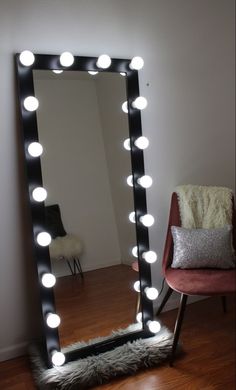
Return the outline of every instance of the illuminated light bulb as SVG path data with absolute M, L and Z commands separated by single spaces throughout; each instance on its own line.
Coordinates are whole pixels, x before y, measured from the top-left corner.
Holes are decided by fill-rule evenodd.
M 30 66 L 34 63 L 35 59 L 35 58 L 34 54 L 30 51 L 29 50 L 25 50 L 20 54 L 19 59 L 22 65 L 26 66 Z
M 47 191 L 42 187 L 38 187 L 34 189 L 32 193 L 33 199 L 38 202 L 43 202 L 47 197 Z
M 145 287 L 145 292 L 148 299 L 153 300 L 155 300 L 158 296 L 159 294 L 157 289 L 153 287 L 147 287 L 146 289 Z
M 137 180 L 138 184 L 140 184 L 143 188 L 147 188 L 151 187 L 151 186 L 153 182 L 152 178 L 150 176 L 146 175 L 143 176 Z
M 126 76 L 126 73 L 124 72 L 120 72 L 121 77 L 122 76 Z
M 49 288 L 53 287 L 55 285 L 56 281 L 56 280 L 55 276 L 51 273 L 46 273 L 44 274 L 43 275 L 41 281 L 44 287 Z
M 135 291 L 138 292 L 140 292 L 140 281 L 136 281 L 133 286 Z
M 138 257 L 138 250 L 137 246 L 134 246 L 132 249 L 132 254 L 134 257 Z
M 97 67 L 104 69 L 107 69 L 111 64 L 111 59 L 108 55 L 104 54 L 99 56 L 97 61 L 96 63 Z
M 131 212 L 129 215 L 129 218 L 130 222 L 135 223 L 136 221 L 135 216 L 135 212 Z
M 52 72 L 56 74 L 60 74 L 63 73 L 63 70 L 58 70 L 60 69 L 56 70 L 52 70 Z
M 144 150 L 145 149 L 149 146 L 149 141 L 146 137 L 142 136 L 138 138 L 136 138 L 138 139 L 134 142 L 136 146 L 140 149 Z
M 60 56 L 60 64 L 63 66 L 67 67 L 71 66 L 74 62 L 74 56 L 69 52 L 63 52 Z
M 150 214 L 146 214 L 146 215 L 140 217 L 140 220 L 142 224 L 146 227 L 149 227 L 153 225 L 155 220 L 154 221 L 154 217 Z
M 52 354 L 52 358 L 51 358 L 53 365 L 58 366 L 62 366 L 65 362 L 65 356 L 62 352 L 54 351 Z
M 148 252 L 144 252 L 142 255 L 142 257 L 147 263 L 151 263 L 150 264 L 155 262 L 157 260 L 157 256 L 156 252 L 152 251 L 146 251 Z
M 122 105 L 122 110 L 124 113 L 128 113 L 128 104 L 126 100 Z
M 37 241 L 39 245 L 45 247 L 43 246 L 48 246 L 51 242 L 51 235 L 49 233 L 45 232 L 42 232 L 37 235 Z
M 38 142 L 33 142 L 29 144 L 28 149 L 28 153 L 33 157 L 37 157 L 41 156 L 43 152 L 43 148 L 41 144 Z
M 132 107 L 137 109 L 142 110 L 146 108 L 148 103 L 147 104 L 147 99 L 144 97 L 140 96 L 138 97 L 133 101 L 132 106 Z
M 142 323 L 142 312 L 139 312 L 138 314 L 137 312 L 136 319 L 138 323 Z
M 131 187 L 133 187 L 133 176 L 131 175 L 129 175 L 126 180 L 128 185 Z
M 39 103 L 38 99 L 33 96 L 27 96 L 29 97 L 25 98 L 23 103 L 24 107 L 26 110 L 31 112 L 37 110 L 37 109 L 39 105 Z
M 51 328 L 57 328 L 60 324 L 61 321 L 59 316 L 58 315 L 53 313 L 49 313 L 46 317 L 46 321 L 47 325 Z
M 161 326 L 159 322 L 157 321 L 150 321 L 150 319 L 147 323 L 149 330 L 153 333 L 157 333 L 161 330 Z
M 123 143 L 124 148 L 129 151 L 131 150 L 130 142 L 130 138 L 127 138 Z
M 95 75 L 99 72 L 97 71 L 89 71 L 87 72 L 91 75 Z
M 135 70 L 139 70 L 143 68 L 144 64 L 144 60 L 140 56 L 137 56 L 133 57 L 131 61 L 129 67 L 131 68 L 129 69 Z

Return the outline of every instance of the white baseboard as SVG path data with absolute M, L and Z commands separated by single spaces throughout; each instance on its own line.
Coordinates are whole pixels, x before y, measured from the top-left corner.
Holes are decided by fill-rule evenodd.
M 16 344 L 9 347 L 0 349 L 0 362 L 15 358 L 23 355 L 27 354 L 27 350 L 28 344 L 27 342 L 23 342 L 23 343 Z

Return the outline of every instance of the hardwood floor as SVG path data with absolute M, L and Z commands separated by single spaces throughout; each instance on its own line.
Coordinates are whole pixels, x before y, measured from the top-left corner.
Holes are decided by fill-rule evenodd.
M 117 379 L 104 385 L 95 387 L 96 390 L 202 390 L 236 390 L 235 355 L 236 342 L 235 337 L 235 297 L 228 298 L 228 312 L 223 314 L 220 298 L 207 299 L 187 306 L 184 322 L 180 338 L 185 352 L 183 356 L 177 359 L 172 369 L 166 364 L 159 367 L 141 371 L 133 376 Z M 31 390 L 35 389 L 27 356 L 0 363 L 0 390 Z M 108 334 L 114 323 L 113 315 L 118 312 L 121 301 L 114 299 L 113 304 L 113 313 L 106 315 L 102 326 L 104 334 Z M 167 327 L 173 329 L 176 316 L 176 309 L 162 314 L 160 318 Z M 64 341 L 69 338 L 74 341 L 75 334 L 69 335 L 69 331 L 65 330 Z M 101 307 L 93 306 L 93 314 L 103 313 Z M 131 301 L 135 303 L 135 294 L 131 295 Z M 87 326 L 88 332 L 87 336 L 90 337 L 91 328 Z M 103 283 L 97 291 L 101 294 Z M 73 286 L 70 282 L 70 287 L 73 293 Z M 131 279 L 136 278 L 132 272 Z M 66 305 L 64 302 L 64 310 Z

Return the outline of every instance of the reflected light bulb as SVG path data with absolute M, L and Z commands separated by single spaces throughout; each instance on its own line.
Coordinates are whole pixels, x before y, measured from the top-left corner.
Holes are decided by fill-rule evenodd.
M 43 202 L 47 197 L 47 191 L 42 187 L 38 187 L 34 189 L 32 193 L 33 199 L 38 202 Z
M 99 72 L 97 71 L 89 71 L 87 72 L 91 75 L 95 75 Z
M 159 294 L 157 289 L 153 287 L 147 287 L 146 289 L 145 287 L 145 292 L 148 299 L 153 300 L 154 300 L 158 297 L 158 293 Z
M 138 257 L 138 250 L 137 246 L 134 246 L 132 249 L 132 254 L 134 257 Z
M 140 281 L 136 281 L 133 286 L 135 291 L 138 292 L 140 292 Z
M 120 72 L 120 75 L 125 77 L 126 75 L 126 73 L 124 72 Z
M 29 144 L 28 149 L 28 153 L 33 157 L 38 157 L 43 153 L 43 149 L 42 145 L 38 142 L 33 142 Z
M 148 252 L 144 252 L 142 255 L 143 259 L 148 263 L 150 263 L 150 264 L 155 262 L 157 260 L 157 256 L 156 252 L 152 251 L 146 251 Z
M 131 175 L 129 175 L 126 180 L 128 185 L 131 187 L 133 187 L 133 176 Z
M 38 99 L 33 96 L 27 96 L 29 97 L 25 98 L 23 103 L 24 107 L 26 110 L 31 112 L 37 110 L 37 109 L 39 105 L 39 103 Z
M 138 138 L 137 139 L 134 143 L 135 143 L 135 144 L 138 148 L 143 150 L 147 148 L 149 144 L 149 140 L 146 137 L 142 136 Z
M 63 66 L 67 67 L 71 66 L 74 62 L 74 56 L 69 52 L 63 52 L 60 56 L 60 64 Z
M 135 70 L 139 70 L 143 68 L 144 64 L 144 60 L 140 56 L 137 56 L 133 57 L 131 61 L 129 67 L 131 68 L 129 69 Z
M 130 142 L 130 138 L 127 138 L 123 143 L 124 148 L 129 151 L 131 150 Z
M 149 330 L 153 333 L 157 333 L 161 330 L 161 326 L 159 322 L 157 321 L 148 321 L 147 323 Z
M 35 58 L 34 54 L 30 51 L 29 50 L 25 50 L 20 54 L 19 59 L 22 65 L 26 66 L 30 66 L 34 63 L 35 59 Z
M 153 182 L 152 178 L 150 176 L 146 175 L 143 176 L 137 180 L 138 184 L 140 184 L 143 188 L 147 188 L 151 187 L 151 186 Z
M 98 57 L 97 64 L 96 62 L 97 67 L 104 69 L 107 69 L 111 64 L 111 59 L 108 55 L 104 54 Z
M 136 316 L 136 319 L 138 323 L 142 323 L 142 312 L 138 312 Z
M 122 110 L 124 113 L 128 113 L 128 104 L 126 100 L 122 105 Z
M 135 212 L 134 211 L 129 214 L 129 218 L 130 222 L 135 223 L 136 221 L 135 216 Z
M 154 218 L 151 214 L 147 214 L 145 215 L 140 217 L 140 220 L 142 224 L 146 227 L 149 227 L 153 225 L 154 223 Z
M 137 109 L 142 110 L 146 108 L 148 103 L 147 104 L 147 99 L 144 97 L 140 96 L 138 97 L 133 101 L 132 106 L 132 107 Z
M 37 241 L 39 245 L 44 247 L 49 245 L 51 242 L 51 235 L 49 233 L 45 232 L 42 232 L 37 235 Z
M 58 70 L 60 69 L 56 70 L 52 70 L 52 72 L 56 74 L 60 74 L 63 73 L 63 70 Z
M 60 324 L 61 321 L 59 316 L 58 315 L 53 313 L 49 313 L 46 317 L 46 321 L 47 325 L 51 328 L 57 328 Z
M 64 364 L 65 360 L 65 356 L 62 352 L 54 351 L 52 354 L 52 359 L 51 357 L 53 365 L 58 366 L 62 366 Z
M 44 287 L 49 288 L 53 287 L 55 285 L 56 281 L 56 280 L 55 276 L 51 273 L 46 273 L 44 274 L 43 275 L 41 281 Z

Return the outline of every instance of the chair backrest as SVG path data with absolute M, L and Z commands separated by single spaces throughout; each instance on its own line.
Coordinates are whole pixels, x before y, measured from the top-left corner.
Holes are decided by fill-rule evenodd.
M 171 230 L 171 226 L 181 226 L 181 222 L 179 209 L 178 198 L 176 193 L 174 192 L 172 195 L 170 209 L 168 225 L 165 245 L 164 250 L 162 265 L 162 269 L 164 274 L 165 274 L 165 270 L 169 267 L 172 262 L 173 254 L 173 240 Z M 234 205 L 234 197 L 232 200 L 232 208 L 233 212 L 232 216 L 233 236 L 233 246 L 236 251 L 236 211 Z
M 62 237 L 67 235 L 65 234 L 67 234 L 65 230 L 62 222 L 60 208 L 58 204 L 53 204 L 55 205 L 46 206 L 45 209 L 45 217 L 47 229 L 48 231 L 51 235 L 53 239 L 57 237 Z

